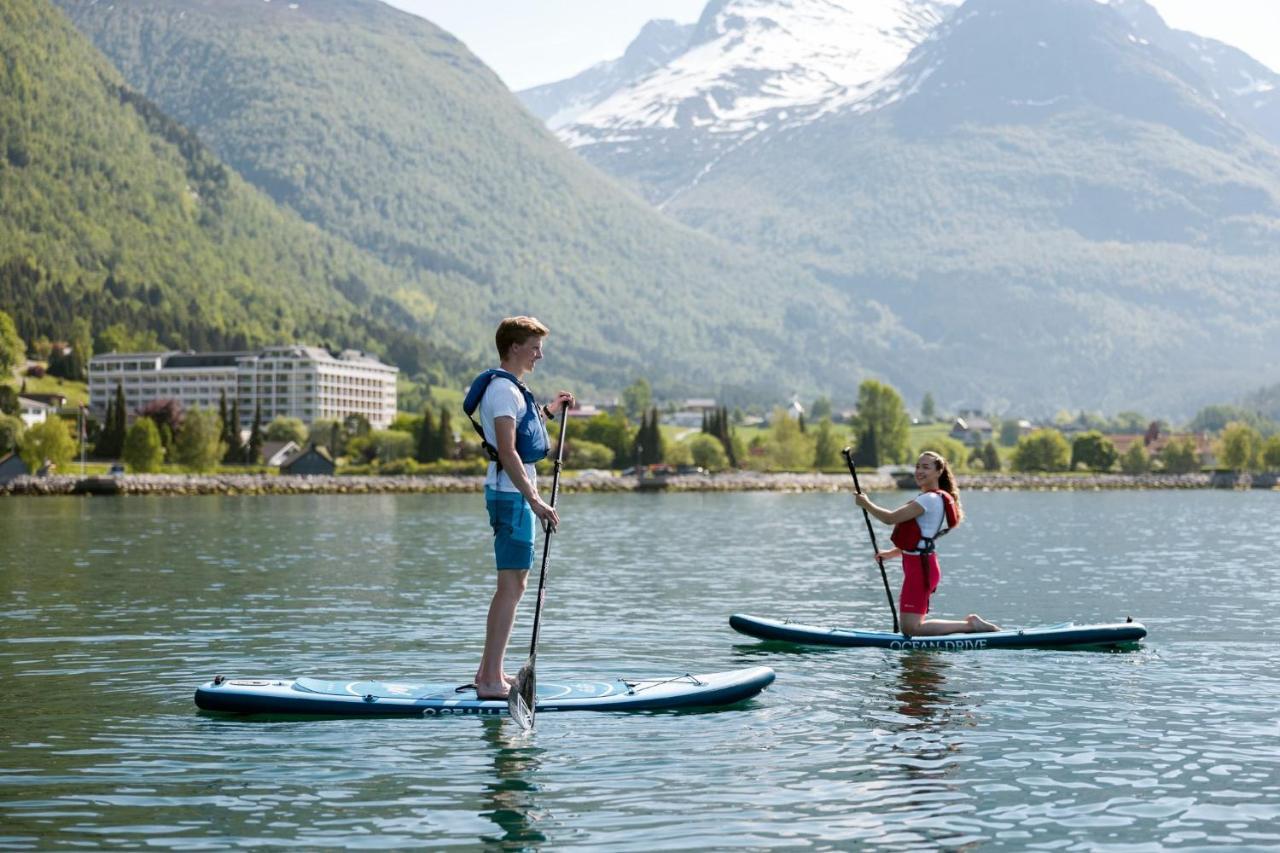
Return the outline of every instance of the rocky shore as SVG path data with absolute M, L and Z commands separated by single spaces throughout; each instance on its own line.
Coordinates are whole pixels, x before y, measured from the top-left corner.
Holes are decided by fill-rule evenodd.
M 167 495 L 457 493 L 482 491 L 483 482 L 480 476 L 417 475 L 413 476 L 286 476 L 266 474 L 187 475 L 153 474 L 139 475 L 83 477 L 66 475 L 44 477 L 22 476 L 0 487 L 0 495 Z M 834 492 L 851 488 L 847 474 L 738 472 L 712 475 L 678 475 L 638 478 L 591 472 L 568 472 L 560 481 L 565 492 L 633 492 L 638 491 L 713 492 L 769 491 L 780 492 Z M 1220 489 L 1277 488 L 1277 474 L 1238 475 L 1220 472 L 1177 475 L 1131 475 L 1111 474 L 1077 475 L 1018 474 L 960 475 L 960 489 L 979 491 L 1025 490 L 1074 491 L 1159 489 Z M 859 476 L 863 487 L 874 492 L 912 487 L 885 473 L 869 472 Z

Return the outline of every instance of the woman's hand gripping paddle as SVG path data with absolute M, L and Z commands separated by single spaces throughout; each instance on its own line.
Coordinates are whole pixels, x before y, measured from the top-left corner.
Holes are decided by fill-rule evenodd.
M 883 560 L 879 555 L 879 551 L 874 532 L 867 510 L 863 508 L 863 513 L 873 549 L 876 553 L 876 559 L 879 566 L 893 621 L 893 633 L 900 633 L 896 606 L 890 588 Z M 861 491 L 851 448 L 845 447 L 842 452 L 853 478 L 856 493 L 861 493 Z
M 549 522 L 544 527 L 544 544 L 535 611 L 530 652 L 527 661 L 519 670 L 514 684 L 509 688 L 508 705 L 510 716 L 526 731 L 534 726 L 536 703 L 536 678 L 535 667 L 540 625 L 540 616 L 545 599 L 545 585 L 551 539 L 554 528 Z M 553 476 L 550 506 L 555 507 L 558 494 L 558 487 L 562 464 L 568 404 L 561 409 L 561 422 Z

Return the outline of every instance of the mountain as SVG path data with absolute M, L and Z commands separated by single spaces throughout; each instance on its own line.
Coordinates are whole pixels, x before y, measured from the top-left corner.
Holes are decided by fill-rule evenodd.
M 416 323 L 396 295 L 407 279 L 379 260 L 283 211 L 205 148 L 197 138 L 133 89 L 56 8 L 42 0 L 6 0 L 0 9 L 0 184 L 0 309 L 13 316 L 24 339 L 67 337 L 78 319 L 99 335 L 114 324 L 131 333 L 152 332 L 164 347 L 236 349 L 294 339 L 376 351 L 415 370 L 450 375 L 462 369 L 456 351 L 422 342 L 427 327 Z M 423 273 L 413 285 L 425 289 L 431 276 Z
M 960 0 L 711 0 L 696 25 L 685 50 L 662 67 L 624 85 L 559 129 L 559 136 L 587 160 L 620 177 L 656 205 L 662 205 L 728 153 L 768 129 L 819 111 L 831 103 L 846 100 L 902 63 L 909 54 L 950 12 Z
M 124 4 L 59 0 L 59 4 L 134 85 L 260 189 L 322 231 L 357 245 L 404 274 L 408 282 L 430 275 L 421 288 L 402 295 L 403 304 L 417 305 L 439 339 L 463 348 L 479 365 L 490 359 L 492 329 L 503 315 L 534 313 L 554 329 L 548 366 L 577 389 L 617 390 L 643 375 L 662 391 L 776 394 L 778 388 L 815 389 L 847 384 L 882 365 L 877 347 L 854 348 L 860 329 L 892 320 L 797 267 L 693 230 L 664 217 L 566 150 L 458 40 L 430 23 L 371 0 L 304 0 L 289 4 L 256 0 L 133 0 Z M 856 318 L 859 323 L 828 327 L 829 316 Z
M 1208 91 L 1220 108 L 1238 122 L 1262 135 L 1276 145 L 1280 145 L 1280 74 L 1236 48 L 1218 41 L 1166 26 L 1156 11 L 1144 0 L 1110 0 L 1110 5 L 1130 22 L 1136 35 L 1176 57 L 1203 77 Z
M 684 51 L 694 25 L 658 19 L 647 22 L 620 58 L 599 63 L 568 79 L 519 91 L 517 95 L 527 108 L 554 130 L 572 122 L 582 113 L 615 92 L 642 78 Z
M 1176 417 L 1257 386 L 1259 377 L 1280 375 L 1279 320 L 1265 306 L 1274 304 L 1280 257 L 1280 151 L 1238 114 L 1200 63 L 1164 45 L 1181 38 L 1152 14 L 1138 33 L 1132 3 L 1124 10 L 1088 0 L 969 0 L 925 33 L 899 64 L 872 80 L 838 89 L 743 132 L 734 117 L 687 130 L 679 121 L 662 136 L 638 132 L 576 150 L 664 204 L 664 211 L 695 227 L 801 264 L 823 282 L 871 301 L 900 327 L 890 345 L 927 353 L 923 360 L 907 358 L 887 375 L 911 397 L 929 390 L 946 405 L 1138 408 Z M 707 7 L 714 20 L 732 19 L 740 8 L 770 18 L 768 3 L 727 0 Z M 773 4 L 781 17 L 802 7 L 820 12 L 831 4 L 792 0 Z M 675 80 L 669 92 L 648 101 L 654 115 L 687 91 Z M 575 144 L 583 124 L 616 99 L 610 99 L 561 134 Z M 709 154 L 703 140 L 718 134 L 734 141 Z M 882 0 L 875 8 L 901 11 L 898 0 Z

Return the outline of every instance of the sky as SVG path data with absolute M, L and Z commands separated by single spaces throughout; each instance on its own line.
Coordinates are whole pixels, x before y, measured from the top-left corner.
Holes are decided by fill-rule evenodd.
M 458 37 L 514 91 L 569 77 L 598 62 L 619 57 L 647 20 L 665 17 L 686 23 L 696 21 L 708 0 L 386 0 L 391 5 L 425 17 Z M 1280 70 L 1280 0 L 1149 0 L 1170 26 L 1214 38 L 1240 48 L 1273 69 Z

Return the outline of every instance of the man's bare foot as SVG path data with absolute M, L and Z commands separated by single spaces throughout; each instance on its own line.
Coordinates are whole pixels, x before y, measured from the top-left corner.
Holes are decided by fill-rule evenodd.
M 973 632 L 993 632 L 1001 630 L 998 626 L 984 619 L 976 614 L 969 614 L 966 618 L 967 623 Z
M 482 700 L 504 700 L 508 698 L 509 690 L 509 685 L 504 681 L 502 682 L 476 682 L 476 689 L 477 697 Z
M 505 683 L 510 686 L 514 686 L 517 680 L 516 676 L 514 676 L 503 673 L 502 678 Z M 478 683 L 478 675 L 473 678 L 473 685 Z

